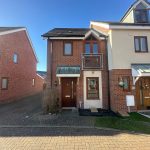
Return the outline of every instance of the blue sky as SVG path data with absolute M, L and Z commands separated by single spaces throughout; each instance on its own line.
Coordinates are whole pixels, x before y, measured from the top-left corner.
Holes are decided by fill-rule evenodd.
M 46 32 L 53 28 L 58 27 L 89 27 L 90 20 L 113 21 L 119 21 L 120 19 L 128 8 L 135 0 L 0 0 L 0 26 L 23 26 L 27 27 L 38 57 L 39 61 L 37 68 L 39 70 L 46 70 L 46 40 L 42 39 L 41 35 Z

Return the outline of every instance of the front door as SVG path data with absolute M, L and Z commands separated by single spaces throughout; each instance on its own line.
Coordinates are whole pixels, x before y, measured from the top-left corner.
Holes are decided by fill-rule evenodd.
M 76 83 L 77 79 L 75 78 L 62 78 L 61 82 L 62 88 L 62 107 L 76 107 Z
M 140 78 L 137 82 L 136 87 L 136 93 L 137 97 L 136 95 L 137 102 L 137 106 L 139 110 L 144 109 L 142 110 L 149 109 L 150 109 L 150 78 L 148 77 L 142 77 L 144 78 Z

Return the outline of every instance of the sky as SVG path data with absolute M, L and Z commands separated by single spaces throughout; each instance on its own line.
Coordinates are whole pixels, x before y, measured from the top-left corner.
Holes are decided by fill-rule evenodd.
M 26 27 L 28 31 L 30 36 L 38 58 L 39 62 L 37 66 L 37 70 L 46 71 L 47 46 L 47 42 L 40 36 L 44 33 L 54 28 L 65 28 L 69 27 L 74 28 L 84 28 L 88 28 L 91 20 L 106 21 L 119 21 L 129 7 L 135 0 L 0 0 L 0 26 L 17 26 Z

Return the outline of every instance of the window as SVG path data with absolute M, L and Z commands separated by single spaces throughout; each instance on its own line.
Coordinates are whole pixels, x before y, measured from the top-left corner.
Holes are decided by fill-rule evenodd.
M 35 79 L 33 77 L 32 82 L 32 86 L 35 86 Z
M 98 54 L 98 45 L 99 44 L 95 43 L 93 45 L 93 52 L 94 54 Z
M 90 40 L 92 41 L 87 41 L 85 44 L 85 53 L 87 54 L 91 54 L 89 53 L 94 54 L 98 54 L 99 49 L 98 51 L 99 46 L 98 48 L 98 43 L 95 41 Z
M 123 91 L 125 91 L 129 92 L 130 90 L 130 77 L 128 76 L 124 77 L 123 78 Z
M 87 80 L 87 99 L 99 99 L 99 78 L 97 77 L 91 78 L 89 77 L 85 80 Z
M 68 55 L 69 56 L 73 55 L 72 48 L 72 43 L 70 42 L 65 42 L 64 45 L 64 55 Z
M 3 90 L 7 90 L 8 88 L 8 78 L 4 77 L 2 77 L 1 84 L 1 89 Z
M 90 54 L 90 43 L 86 43 L 85 46 L 85 52 L 86 54 Z
M 148 11 L 144 9 L 137 9 L 139 10 L 135 10 L 135 23 L 148 23 Z
M 18 54 L 14 53 L 13 57 L 13 61 L 16 65 L 18 62 Z
M 140 37 L 136 36 L 138 37 L 134 37 L 135 49 L 136 52 L 148 52 L 147 38 L 148 37 Z

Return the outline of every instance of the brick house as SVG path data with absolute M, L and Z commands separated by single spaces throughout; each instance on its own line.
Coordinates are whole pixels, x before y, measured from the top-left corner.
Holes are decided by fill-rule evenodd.
M 32 95 L 42 91 L 43 79 L 42 77 L 36 74 L 36 66 L 38 61 L 35 53 L 30 39 L 27 31 L 26 28 L 20 27 L 0 27 L 0 103 L 4 103 L 10 101 L 16 100 L 26 96 Z
M 90 28 L 56 28 L 44 34 L 43 37 L 47 39 L 47 80 L 50 87 L 56 86 L 59 93 L 59 99 L 62 107 L 72 107 L 95 108 L 111 109 L 116 112 L 121 111 L 136 111 L 150 108 L 150 52 L 148 44 L 150 40 L 150 31 L 149 33 L 150 25 L 149 12 L 150 6 L 149 2 L 145 0 L 137 0 L 128 10 L 123 17 L 120 22 L 112 22 L 90 21 Z

